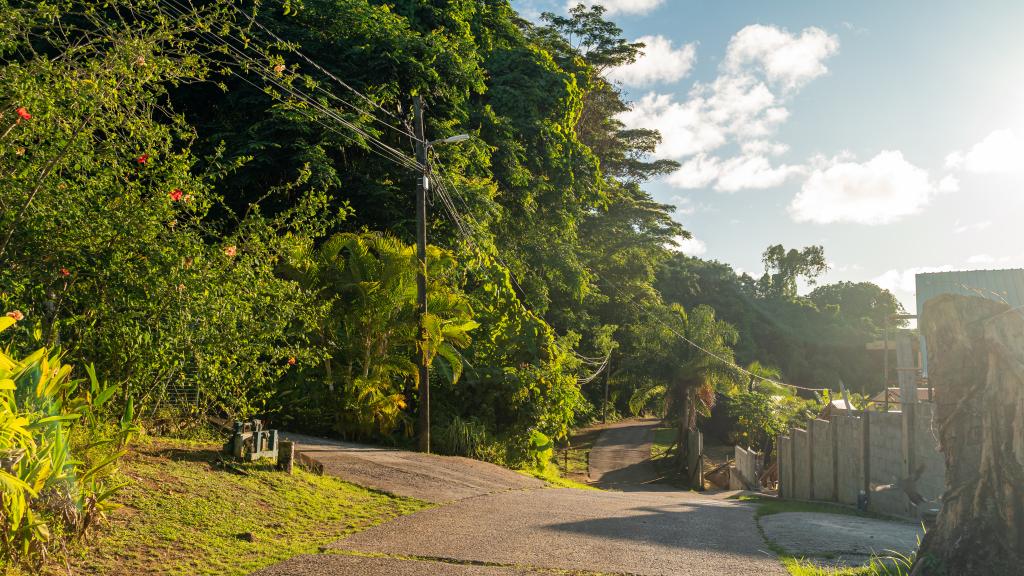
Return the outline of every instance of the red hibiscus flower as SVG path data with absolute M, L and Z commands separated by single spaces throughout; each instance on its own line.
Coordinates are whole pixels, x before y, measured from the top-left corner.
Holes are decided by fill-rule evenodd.
M 137 159 L 137 163 L 141 164 L 145 164 L 148 162 L 149 156 L 148 154 L 141 154 Z
M 70 276 L 70 272 L 67 268 L 61 267 L 60 272 L 61 276 L 66 277 Z
M 181 190 L 176 188 L 177 189 L 172 190 L 169 194 L 170 199 L 175 202 L 180 201 L 184 194 Z
M 28 120 L 32 118 L 32 115 L 28 112 L 26 108 L 22 107 L 17 107 L 16 112 L 21 119 Z

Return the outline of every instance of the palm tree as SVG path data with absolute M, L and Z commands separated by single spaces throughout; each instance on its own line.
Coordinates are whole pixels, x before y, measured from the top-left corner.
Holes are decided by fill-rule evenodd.
M 415 359 L 418 353 L 454 383 L 462 373 L 461 349 L 470 344 L 470 331 L 477 327 L 468 300 L 461 291 L 448 285 L 456 264 L 451 255 L 433 246 L 428 247 L 429 285 L 428 313 L 423 320 L 425 346 L 421 351 L 417 344 L 416 299 L 416 276 L 417 262 L 415 248 L 387 234 L 367 232 L 336 234 L 314 251 L 308 243 L 295 250 L 287 274 L 319 293 L 331 305 L 317 335 L 328 354 L 324 367 L 325 380 L 332 391 L 337 384 L 340 388 L 340 403 L 336 425 L 339 432 L 354 432 L 360 435 L 387 434 L 400 427 L 411 434 L 412 422 L 405 411 L 419 382 Z
M 716 391 L 731 392 L 742 383 L 741 373 L 735 366 L 732 345 L 738 340 L 738 334 L 734 327 L 725 321 L 717 320 L 713 309 L 705 305 L 698 306 L 689 313 L 680 305 L 674 304 L 665 308 L 662 314 L 663 320 L 656 329 L 662 344 L 644 364 L 654 378 L 651 383 L 635 392 L 630 402 L 631 409 L 643 406 L 654 400 L 661 400 L 665 417 L 676 421 L 679 447 L 677 465 L 681 472 L 686 466 L 686 450 L 689 432 L 695 430 L 698 414 L 709 415 L 714 403 Z

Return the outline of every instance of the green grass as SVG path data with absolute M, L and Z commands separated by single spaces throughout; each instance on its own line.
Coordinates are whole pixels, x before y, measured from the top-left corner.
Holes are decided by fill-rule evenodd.
M 386 521 L 427 507 L 427 503 L 368 490 L 328 476 L 320 476 L 298 469 L 291 476 L 274 470 L 270 465 L 257 463 L 238 465 L 248 476 L 215 467 L 219 445 L 179 440 L 144 440 L 127 456 L 120 469 L 130 484 L 115 498 L 121 506 L 110 515 L 109 522 L 94 534 L 86 555 L 84 549 L 69 551 L 70 573 L 121 576 L 141 574 L 194 575 L 243 575 L 300 553 L 315 553 L 320 546 Z M 47 574 L 66 574 L 64 567 L 52 566 Z
M 561 476 L 559 468 L 553 465 L 549 465 L 544 471 L 532 470 L 526 469 L 518 471 L 519 473 L 537 478 L 547 483 L 550 487 L 561 488 L 569 488 L 585 490 L 600 490 L 593 486 L 575 481 Z
M 561 474 L 569 474 L 586 476 L 589 471 L 589 461 L 590 447 L 578 448 L 574 446 L 568 449 L 559 449 L 555 451 L 555 455 L 552 461 L 557 467 Z
M 824 568 L 810 561 L 789 556 L 781 557 L 784 565 L 792 576 L 909 576 L 913 560 L 907 557 L 897 556 L 890 558 L 872 558 L 866 566 L 855 568 L 842 569 Z
M 787 512 L 809 512 L 870 517 L 880 516 L 862 512 L 854 508 L 823 503 L 784 500 L 760 496 L 742 495 L 734 499 L 756 504 L 755 518 L 760 532 L 768 547 L 779 556 L 784 565 L 792 576 L 908 576 L 914 559 L 898 554 L 871 558 L 866 566 L 842 569 L 822 567 L 811 559 L 796 556 L 767 538 L 760 524 L 760 517 Z
M 654 429 L 654 435 L 651 453 L 652 460 L 656 461 L 665 458 L 670 448 L 676 443 L 677 437 L 677 429 L 673 427 L 666 427 L 664 428 L 658 428 Z
M 769 515 L 788 512 L 813 512 L 878 518 L 878 515 L 862 512 L 855 508 L 825 503 L 800 501 L 784 500 L 776 498 L 753 495 L 739 495 L 736 500 L 758 504 L 755 514 L 757 518 Z

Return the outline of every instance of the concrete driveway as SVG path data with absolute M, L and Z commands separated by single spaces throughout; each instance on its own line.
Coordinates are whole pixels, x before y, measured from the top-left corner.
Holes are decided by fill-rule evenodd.
M 324 471 L 354 482 L 372 481 L 387 491 L 448 504 L 421 511 L 353 535 L 325 548 L 323 554 L 300 556 L 257 573 L 261 576 L 310 576 L 331 574 L 488 576 L 493 575 L 571 574 L 584 575 L 608 574 L 706 576 L 729 574 L 787 575 L 774 553 L 768 551 L 755 523 L 753 506 L 655 486 L 628 484 L 627 479 L 648 479 L 652 474 L 643 455 L 650 452 L 650 439 L 644 428 L 655 424 L 646 422 L 635 425 L 624 424 L 606 431 L 590 453 L 599 462 L 598 477 L 609 484 L 626 486 L 631 491 L 598 491 L 546 488 L 516 473 L 481 463 L 393 451 L 353 453 L 354 448 L 300 440 L 300 450 L 314 450 L 316 460 L 324 462 Z M 614 454 L 624 455 L 620 470 L 631 469 L 631 473 L 615 475 Z M 451 485 L 431 487 L 446 478 Z M 375 470 L 375 461 L 388 470 Z

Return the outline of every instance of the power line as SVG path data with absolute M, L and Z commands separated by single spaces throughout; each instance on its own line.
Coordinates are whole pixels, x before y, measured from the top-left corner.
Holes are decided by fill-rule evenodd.
M 275 86 L 297 100 L 322 113 L 364 138 L 369 149 L 377 148 L 376 153 L 409 169 L 420 170 L 420 165 L 401 152 L 368 133 L 360 127 L 340 116 L 333 110 L 314 101 L 312 97 L 289 83 L 285 83 L 265 72 L 260 72 L 265 68 L 264 64 L 255 60 L 244 52 L 245 40 L 226 35 L 226 37 L 243 44 L 243 48 L 239 48 L 223 38 L 201 30 L 198 32 L 214 45 L 218 45 L 229 50 L 228 55 L 244 66 L 248 65 L 253 71 L 265 81 Z M 169 16 L 189 17 L 196 19 L 195 15 L 189 14 L 183 6 L 174 0 L 167 0 L 175 14 L 165 14 Z M 232 74 L 257 88 L 254 84 L 233 70 Z M 360 109 L 364 113 L 375 119 L 376 117 Z M 357 142 L 350 137 L 345 137 L 350 141 Z M 345 102 L 332 94 L 335 99 Z M 329 94 L 325 89 L 319 88 Z M 327 126 L 319 122 L 323 127 Z
M 315 102 L 310 95 L 287 83 L 281 82 L 269 74 L 258 72 L 264 65 L 222 38 L 200 29 L 200 34 L 232 52 L 239 64 L 250 64 L 260 77 L 314 109 L 326 114 L 331 118 L 363 137 L 370 144 L 384 149 L 373 151 L 407 168 L 418 170 L 422 169 L 421 165 L 328 108 Z M 638 311 L 647 313 L 665 328 L 692 347 L 732 369 L 756 379 L 781 386 L 808 391 L 823 391 L 829 388 L 811 388 L 780 382 L 754 373 L 708 350 L 679 332 L 650 310 L 644 310 L 635 302 L 627 300 L 628 304 Z M 474 245 L 474 227 L 467 227 L 452 200 L 452 196 L 458 198 L 468 210 L 468 206 L 457 192 L 450 193 L 442 170 L 438 169 L 439 177 L 438 195 L 461 236 Z M 397 117 L 298 50 L 292 50 L 295 54 L 340 85 L 395 119 Z M 413 135 L 386 122 L 359 107 L 344 100 L 316 84 L 313 89 L 319 89 L 332 98 L 400 133 L 416 139 Z M 231 6 L 235 11 L 280 43 L 287 45 L 285 41 L 237 7 Z M 498 253 L 493 256 L 509 271 L 509 277 L 520 293 L 525 294 L 509 267 Z M 178 16 L 189 17 L 188 9 L 174 0 L 167 0 L 173 7 Z M 255 84 L 231 69 L 232 74 L 258 88 Z M 601 276 L 592 270 L 588 270 L 595 278 L 602 280 Z M 601 373 L 609 358 L 609 353 L 597 374 Z M 245 45 L 246 40 L 225 35 Z M 340 133 L 314 118 L 316 122 L 333 131 Z M 437 167 L 437 163 L 428 159 L 428 166 Z M 621 296 L 614 284 L 605 281 L 611 287 Z
M 829 390 L 828 388 L 813 388 L 780 382 L 754 373 L 747 369 L 706 349 L 684 335 L 668 324 L 659 316 L 649 309 L 642 309 L 637 303 L 625 298 L 614 284 L 606 280 L 593 270 L 588 270 L 595 278 L 602 280 L 612 288 L 619 297 L 639 312 L 645 312 L 653 318 L 666 329 L 695 349 L 729 367 L 743 374 L 759 380 L 780 386 L 815 392 Z
M 361 92 L 350 85 L 297 49 L 293 49 L 292 52 L 334 81 L 344 88 L 352 92 L 365 101 L 401 123 L 403 120 Z M 267 27 L 257 21 L 254 14 L 250 15 L 237 6 L 231 5 L 232 9 L 251 23 L 267 34 L 277 42 L 286 45 L 290 43 L 283 40 Z M 407 130 L 400 129 L 384 121 L 374 117 L 379 122 L 399 132 L 409 136 L 415 139 L 415 136 Z

